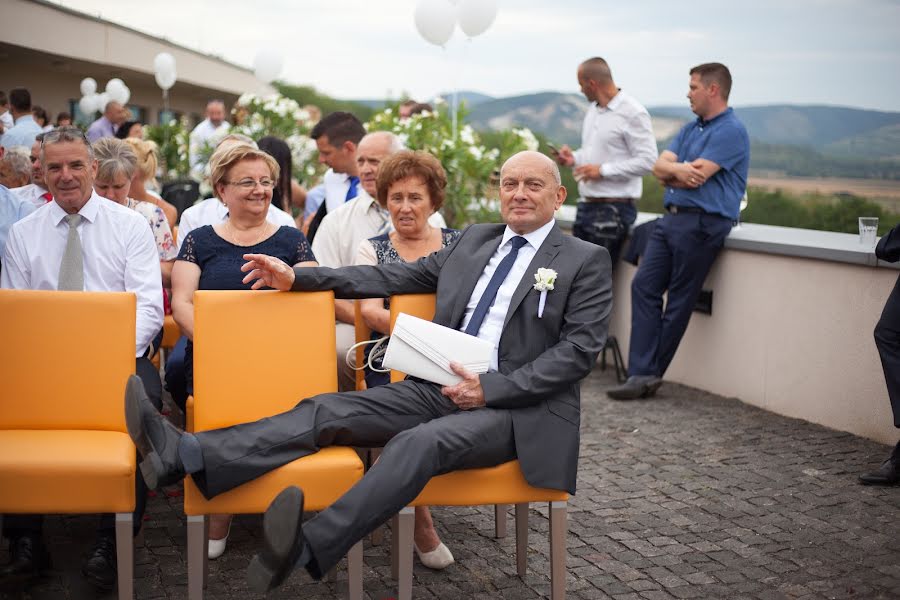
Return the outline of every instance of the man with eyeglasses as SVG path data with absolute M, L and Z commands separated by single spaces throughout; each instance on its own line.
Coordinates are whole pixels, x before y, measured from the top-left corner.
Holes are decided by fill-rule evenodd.
M 91 147 L 79 128 L 63 127 L 45 134 L 40 155 L 47 183 L 54 199 L 15 224 L 10 230 L 0 275 L 0 288 L 12 289 L 91 291 L 128 291 L 136 294 L 136 373 L 147 390 L 150 401 L 158 410 L 161 406 L 161 384 L 158 372 L 148 358 L 153 340 L 162 327 L 163 317 L 161 277 L 158 252 L 153 234 L 144 217 L 137 212 L 101 197 L 92 189 L 97 167 Z M 42 515 L 5 515 L 4 536 L 10 538 L 10 562 L 0 568 L 0 582 L 37 576 L 49 566 L 49 558 L 41 540 Z M 82 568 L 84 576 L 99 588 L 112 589 L 117 575 L 113 514 L 101 516 L 97 540 Z M 138 476 L 134 520 L 135 535 L 141 526 L 146 500 L 146 487 Z

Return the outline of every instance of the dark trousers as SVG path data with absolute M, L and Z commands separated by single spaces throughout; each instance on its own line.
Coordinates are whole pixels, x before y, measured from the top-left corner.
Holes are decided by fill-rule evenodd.
M 633 202 L 624 201 L 620 202 L 578 202 L 575 219 L 572 232 L 574 237 L 602 246 L 609 251 L 613 268 L 616 266 L 624 241 L 631 226 L 636 221 L 637 209 Z
M 875 342 L 880 355 L 893 414 L 895 428 L 900 428 L 900 278 L 899 276 L 893 290 L 889 296 L 883 310 L 881 317 L 876 326 L 874 332 Z
M 632 283 L 632 324 L 629 354 L 628 374 L 662 376 L 673 358 L 687 326 L 704 281 L 732 226 L 732 222 L 727 218 L 709 214 L 680 213 L 666 215 L 659 221 L 651 236 Z M 663 305 L 663 295 L 668 292 L 665 309 Z
M 188 381 L 185 366 L 185 356 L 187 340 L 186 336 L 181 336 L 168 354 L 165 369 L 165 386 L 171 395 L 173 400 L 178 407 L 184 412 L 188 395 Z
M 15 539 L 24 535 L 40 536 L 42 531 L 43 515 L 25 514 L 6 514 L 3 519 L 3 536 L 11 539 Z M 162 407 L 161 395 L 162 391 L 162 386 L 159 373 L 148 358 L 141 357 L 136 359 L 136 373 L 141 379 L 150 400 L 158 410 Z M 147 487 L 140 473 L 136 473 L 135 482 L 136 495 L 135 493 L 136 504 L 133 516 L 134 535 L 140 530 L 146 506 L 147 494 Z M 115 520 L 112 512 L 101 515 L 98 531 L 99 535 L 114 535 Z
M 508 410 L 484 408 L 461 412 L 448 398 L 441 395 L 439 386 L 426 382 L 408 380 L 359 392 L 323 394 L 301 402 L 292 410 L 256 422 L 195 434 L 203 452 L 204 470 L 192 476 L 206 497 L 213 497 L 325 446 L 384 447 L 380 459 L 357 484 L 332 505 L 305 523 L 302 530 L 315 557 L 309 571 L 319 577 L 339 561 L 353 545 L 412 501 L 433 476 L 460 469 L 494 466 L 516 458 L 511 415 Z

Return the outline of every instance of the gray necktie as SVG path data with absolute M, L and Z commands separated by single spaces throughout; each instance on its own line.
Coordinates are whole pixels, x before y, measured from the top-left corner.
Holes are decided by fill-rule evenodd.
M 382 223 L 377 233 L 379 236 L 389 232 L 391 228 L 392 223 L 391 219 L 390 214 L 387 210 L 377 207 L 378 213 L 382 221 Z
M 60 266 L 58 282 L 58 290 L 71 291 L 84 291 L 83 255 L 81 241 L 78 235 L 77 227 L 82 218 L 80 214 L 71 214 L 64 217 L 69 227 L 66 245 Z

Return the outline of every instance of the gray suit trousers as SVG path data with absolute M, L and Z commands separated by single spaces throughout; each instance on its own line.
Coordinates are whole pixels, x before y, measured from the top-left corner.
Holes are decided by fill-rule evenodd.
M 461 469 L 493 466 L 517 458 L 510 410 L 485 408 L 462 411 L 440 393 L 440 386 L 425 382 L 409 380 L 360 392 L 323 394 L 301 402 L 290 411 L 255 422 L 196 434 L 203 453 L 204 470 L 192 476 L 206 497 L 212 497 L 262 475 L 271 470 L 327 446 L 385 447 L 381 457 L 359 482 L 331 506 L 304 523 L 304 534 L 315 558 L 308 568 L 314 576 L 320 577 L 339 561 L 353 545 L 412 501 L 433 476 Z

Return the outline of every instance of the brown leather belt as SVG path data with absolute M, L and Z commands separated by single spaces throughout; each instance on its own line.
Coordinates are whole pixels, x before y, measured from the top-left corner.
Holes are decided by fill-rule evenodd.
M 584 197 L 584 200 L 588 202 L 605 203 L 631 203 L 635 202 L 633 198 L 626 198 L 604 197 Z

